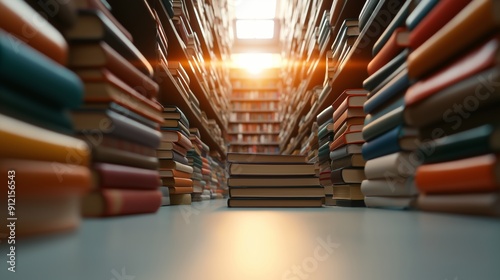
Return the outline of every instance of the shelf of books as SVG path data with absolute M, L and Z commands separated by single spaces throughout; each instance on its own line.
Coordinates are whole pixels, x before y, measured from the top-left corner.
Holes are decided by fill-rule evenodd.
M 269 69 L 257 76 L 247 73 L 240 69 L 232 69 L 231 78 L 232 84 L 231 107 L 231 111 L 229 115 L 228 138 L 231 153 L 232 152 L 263 153 L 274 154 L 279 153 L 279 147 L 278 136 L 280 129 L 280 118 L 279 111 L 281 99 L 280 98 L 280 89 L 278 73 L 278 69 Z

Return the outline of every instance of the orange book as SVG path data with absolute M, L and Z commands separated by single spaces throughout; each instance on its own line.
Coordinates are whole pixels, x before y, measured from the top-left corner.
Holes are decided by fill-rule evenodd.
M 193 193 L 193 187 L 181 186 L 172 186 L 174 187 L 169 187 L 169 194 L 188 194 Z
M 361 130 L 357 131 L 347 131 L 341 135 L 336 139 L 329 145 L 330 151 L 332 151 L 336 149 L 344 146 L 348 144 L 357 144 L 364 143 L 364 141 Z
M 500 36 L 495 36 L 480 46 L 467 53 L 449 65 L 428 77 L 413 84 L 407 91 L 404 96 L 406 106 L 411 106 L 450 86 L 455 84 L 471 76 L 496 65 L 500 62 Z
M 161 179 L 162 178 L 167 177 L 186 178 L 191 179 L 192 175 L 192 173 L 184 172 L 179 170 L 173 169 L 160 169 L 159 171 Z
M 103 103 L 114 102 L 157 123 L 163 123 L 162 107 L 154 101 L 148 99 L 121 80 L 108 70 L 103 69 L 104 79 L 100 81 L 85 82 L 85 90 L 84 101 L 90 103 Z
M 409 45 L 411 49 L 415 50 L 445 25 L 466 6 L 472 1 L 470 0 L 440 0 L 436 5 L 422 20 L 412 31 L 410 35 L 409 41 Z
M 62 65 L 66 64 L 68 56 L 68 46 L 62 34 L 24 1 L 0 1 L 0 10 L 2 14 L 0 18 L 0 28 L 15 36 L 19 39 L 58 63 Z
M 83 141 L 76 138 L 45 129 L 0 114 L 0 138 L 2 143 L 0 146 L 0 158 L 10 158 L 39 160 L 88 166 L 90 159 L 90 150 L 87 144 Z
M 349 96 L 363 95 L 367 95 L 368 93 L 369 92 L 363 89 L 345 89 L 337 98 L 332 104 L 333 109 L 336 110 L 340 107 L 341 103 Z
M 135 90 L 148 98 L 156 98 L 159 91 L 159 85 L 149 77 L 140 71 L 132 64 L 106 43 L 102 41 L 101 42 L 90 44 L 82 44 L 72 45 L 70 49 L 68 65 L 85 81 L 98 81 L 106 79 L 103 69 L 107 69 Z
M 404 48 L 408 46 L 409 42 L 409 31 L 404 27 L 398 27 L 393 33 L 389 39 L 386 43 L 377 54 L 369 63 L 367 67 L 368 75 L 372 75 L 399 54 Z
M 163 185 L 163 186 L 174 187 L 174 186 L 179 187 L 192 187 L 193 185 L 192 181 L 190 178 L 172 177 L 165 177 L 161 178 Z
M 425 164 L 418 167 L 416 171 L 415 180 L 418 189 L 423 193 L 456 193 L 477 192 L 498 191 L 500 184 L 500 170 L 499 155 L 493 154 L 484 155 L 457 160 L 431 164 Z
M 492 0 L 477 0 L 472 2 L 468 5 L 450 21 L 418 48 L 411 53 L 408 58 L 408 72 L 411 79 L 418 79 L 444 64 L 449 60 L 475 43 L 492 33 L 500 27 L 500 10 L 496 1 Z
M 167 130 L 161 130 L 162 137 L 162 141 L 167 142 L 173 142 L 187 149 L 188 150 L 192 148 L 192 143 L 190 139 L 181 133 L 177 131 Z

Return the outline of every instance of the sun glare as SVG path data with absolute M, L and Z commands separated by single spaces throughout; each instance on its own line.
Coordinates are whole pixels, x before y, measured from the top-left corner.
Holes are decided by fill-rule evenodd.
M 232 54 L 232 60 L 233 68 L 238 68 L 245 69 L 249 72 L 253 74 L 259 74 L 262 70 L 270 68 L 277 68 L 281 67 L 281 57 L 279 54 L 269 53 L 241 53 L 237 54 Z

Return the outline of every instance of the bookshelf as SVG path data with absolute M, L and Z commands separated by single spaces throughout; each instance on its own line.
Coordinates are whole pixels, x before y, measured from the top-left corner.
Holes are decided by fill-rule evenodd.
M 401 5 L 401 1 L 385 0 L 380 0 L 364 29 L 360 31 L 358 38 L 332 77 L 327 78 L 326 52 L 335 39 L 333 34 L 338 34 L 343 19 L 358 17 L 363 5 L 362 1 L 346 0 L 338 8 L 338 16 L 324 45 L 320 46 L 313 41 L 317 39 L 312 35 L 298 35 L 292 32 L 282 38 L 285 49 L 285 53 L 289 61 L 304 61 L 308 63 L 290 63 L 284 70 L 284 77 L 288 77 L 284 82 L 285 95 L 289 92 L 296 92 L 297 98 L 287 100 L 283 107 L 286 122 L 284 124 L 286 128 L 280 136 L 281 148 L 284 153 L 288 154 L 298 149 L 303 139 L 309 135 L 312 125 L 318 114 L 329 105 L 347 88 L 361 88 L 363 80 L 367 77 L 366 67 L 371 58 L 371 48 L 390 20 L 385 17 L 396 15 L 387 10 L 397 10 Z M 301 26 L 298 16 L 284 18 L 283 25 L 285 29 L 295 26 Z M 318 19 L 302 27 L 302 32 L 319 25 L 318 12 L 307 17 Z M 305 48 L 300 45 L 298 41 L 304 39 L 312 45 L 311 55 L 307 56 Z M 320 1 L 321 5 L 318 11 L 325 11 L 330 9 L 335 1 Z M 288 13 L 297 11 L 289 8 Z M 310 8 L 309 13 L 314 12 L 314 8 Z M 310 103 L 303 100 L 310 100 Z M 382 20 L 383 16 L 386 20 Z
M 311 279 L 328 279 L 335 275 L 339 278 L 348 280 L 367 279 L 406 279 L 410 280 L 433 279 L 447 280 L 474 279 L 495 280 L 500 278 L 500 271 L 496 264 L 500 256 L 500 245 L 498 238 L 500 223 L 493 219 L 409 211 L 392 211 L 376 209 L 344 208 L 331 207 L 311 209 L 230 209 L 225 206 L 225 200 L 214 200 L 188 206 L 173 206 L 159 209 L 159 213 L 102 220 L 94 219 L 85 219 L 79 231 L 67 234 L 52 235 L 18 241 L 18 265 L 16 273 L 7 272 L 5 265 L 0 271 L 1 279 L 189 279 L 287 279 L 284 274 L 296 266 Z M 319 259 L 315 259 L 315 250 L 320 244 L 317 239 L 328 241 L 328 236 L 335 247 L 329 252 L 318 248 Z M 1 253 L 7 252 L 7 243 L 1 243 L 0 248 Z M 291 272 L 288 279 L 301 278 Z M 123 273 L 131 277 L 116 278 Z
M 232 69 L 231 73 L 232 91 L 230 102 L 231 104 L 231 110 L 229 114 L 228 139 L 230 151 L 234 152 L 279 153 L 279 143 L 278 135 L 280 131 L 280 116 L 279 112 L 281 100 L 279 78 L 279 69 L 273 69 L 267 70 L 257 75 L 252 75 L 240 69 Z

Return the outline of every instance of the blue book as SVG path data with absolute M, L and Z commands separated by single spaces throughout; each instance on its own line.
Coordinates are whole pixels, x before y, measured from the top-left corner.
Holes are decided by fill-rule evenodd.
M 379 136 L 368 142 L 365 142 L 362 147 L 362 154 L 364 159 L 367 160 L 394 153 L 401 151 L 409 151 L 417 149 L 420 143 L 417 137 L 417 129 L 407 127 L 400 125 L 391 130 Z
M 409 53 L 409 49 L 405 49 L 395 57 L 389 62 L 382 67 L 373 74 L 363 81 L 363 88 L 369 91 L 375 91 L 375 89 L 387 83 L 386 79 L 394 73 L 405 63 Z
M 405 106 L 403 105 L 396 108 L 384 115 L 368 124 L 363 127 L 362 133 L 364 141 L 369 141 L 398 126 L 404 124 L 404 114 L 403 116 Z
M 372 55 L 375 56 L 379 52 L 389 39 L 392 35 L 395 29 L 404 25 L 410 11 L 410 7 L 412 0 L 406 0 L 406 1 L 390 23 L 376 42 L 373 46 L 372 51 Z
M 83 102 L 84 87 L 79 77 L 71 71 L 55 62 L 41 53 L 4 32 L 0 31 L 0 83 L 6 84 L 19 89 L 18 93 L 27 96 L 39 102 L 44 103 L 50 106 L 61 108 L 78 108 Z
M 397 96 L 391 100 L 385 103 L 384 107 L 378 109 L 377 111 L 370 114 L 367 114 L 365 118 L 364 125 L 367 125 L 395 109 L 398 107 L 403 106 L 405 105 L 404 96 L 404 94 L 400 94 L 402 95 Z
M 405 69 L 399 73 L 386 85 L 382 88 L 376 93 L 367 100 L 364 105 L 364 110 L 367 114 L 372 112 L 383 105 L 386 102 L 395 96 L 403 92 L 408 88 L 410 84 L 410 80 L 408 75 L 408 71 L 405 67 Z
M 439 1 L 440 0 L 424 0 L 419 3 L 406 19 L 406 25 L 409 30 L 413 30 L 420 22 L 434 7 Z

